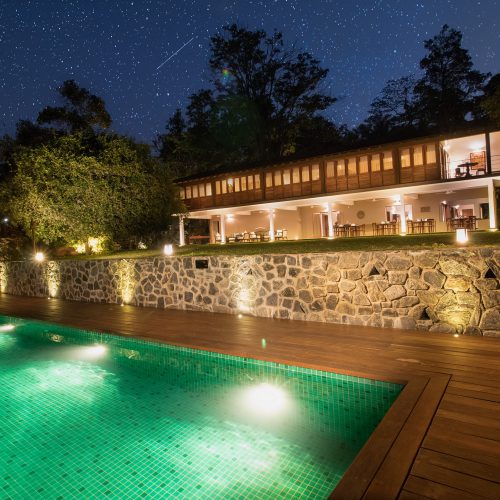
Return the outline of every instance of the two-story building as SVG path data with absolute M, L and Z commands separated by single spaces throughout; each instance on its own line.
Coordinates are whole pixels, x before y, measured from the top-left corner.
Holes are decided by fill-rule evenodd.
M 384 234 L 383 227 L 397 227 L 397 233 L 437 231 L 450 231 L 461 225 L 461 221 L 472 221 L 472 228 L 497 230 L 500 183 L 500 130 L 484 130 L 423 137 L 258 167 L 241 169 L 221 169 L 176 181 L 191 218 L 210 220 L 210 241 L 224 243 L 230 241 L 254 241 L 256 235 L 266 235 L 266 240 L 280 239 L 332 238 L 349 233 L 345 227 L 357 228 L 355 234 Z M 180 244 L 185 242 L 183 216 L 180 225 Z

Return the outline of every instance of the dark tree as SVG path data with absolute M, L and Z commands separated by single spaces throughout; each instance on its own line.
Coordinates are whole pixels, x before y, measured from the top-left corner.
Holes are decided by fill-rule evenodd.
M 275 160 L 292 153 L 300 153 L 301 145 L 305 142 L 299 138 L 307 136 L 311 123 L 336 100 L 322 91 L 321 87 L 329 71 L 321 67 L 319 61 L 306 52 L 300 52 L 286 48 L 281 33 L 276 32 L 269 36 L 263 30 L 251 31 L 233 24 L 225 27 L 223 33 L 211 37 L 211 55 L 209 64 L 212 74 L 212 88 L 203 90 L 191 96 L 186 112 L 187 126 L 182 143 L 183 149 L 192 160 L 191 169 L 204 169 L 223 163 L 236 163 Z M 331 124 L 327 124 L 323 131 L 331 130 Z M 325 124 L 326 120 L 322 119 L 320 124 Z
M 492 77 L 484 88 L 484 96 L 481 97 L 479 101 L 480 117 L 486 119 L 495 126 L 500 126 L 500 73 L 498 73 Z
M 57 107 L 46 107 L 38 114 L 37 123 L 41 125 L 49 125 L 56 128 L 60 128 L 67 132 L 73 132 L 96 128 L 106 129 L 110 127 L 112 120 L 107 110 L 103 99 L 90 93 L 87 89 L 81 87 L 73 80 L 66 80 L 58 90 L 59 94 L 64 100 L 64 105 Z
M 414 95 L 414 88 L 417 80 L 411 74 L 394 80 L 389 80 L 379 95 L 371 104 L 368 117 L 357 129 L 357 133 L 360 139 L 365 140 L 382 140 L 403 135 L 414 130 L 417 120 L 417 112 Z
M 485 80 L 489 76 L 473 69 L 473 64 L 468 51 L 461 46 L 462 40 L 462 34 L 456 30 L 444 25 L 439 34 L 423 43 L 428 53 L 420 62 L 420 66 L 424 72 L 423 76 L 418 82 L 415 88 L 416 98 L 422 124 L 426 126 L 432 126 L 444 131 L 455 128 L 466 121 L 474 111 L 477 101 L 477 96 L 481 93 Z

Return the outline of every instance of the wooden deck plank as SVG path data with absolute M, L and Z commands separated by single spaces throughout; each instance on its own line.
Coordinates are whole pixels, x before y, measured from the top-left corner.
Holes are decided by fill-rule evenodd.
M 439 500 L 445 499 L 462 500 L 470 500 L 479 498 L 476 494 L 469 493 L 443 484 L 427 480 L 423 478 L 410 475 L 404 486 L 404 490 L 415 494 L 425 498 L 429 498 Z
M 99 331 L 103 331 L 236 355 L 398 382 L 409 381 L 402 397 L 398 399 L 345 475 L 334 494 L 333 498 L 360 498 L 378 493 L 401 498 L 476 498 L 496 492 L 500 475 L 500 340 L 492 338 L 464 337 L 456 338 L 450 335 L 284 320 L 280 320 L 186 311 L 124 307 L 114 305 L 16 297 L 0 294 L 0 314 L 44 320 Z M 430 381 L 450 378 L 442 398 Z M 426 409 L 424 402 L 429 392 L 434 403 Z M 262 343 L 262 338 L 266 338 L 266 348 Z
M 423 457 L 417 457 L 411 472 L 412 476 L 420 477 L 464 492 L 470 494 L 494 500 L 500 499 L 500 484 L 490 480 L 486 480 L 468 473 L 458 472 L 452 469 L 444 467 Z
M 449 380 L 449 376 L 437 375 L 430 379 L 406 422 L 366 492 L 364 498 L 368 499 L 389 498 L 396 498 L 411 467 L 414 459 L 423 440 L 445 390 Z

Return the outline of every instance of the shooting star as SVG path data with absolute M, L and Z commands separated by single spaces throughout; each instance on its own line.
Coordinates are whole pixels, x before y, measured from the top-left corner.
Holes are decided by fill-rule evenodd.
M 181 46 L 178 50 L 173 53 L 163 62 L 157 67 L 155 71 L 157 71 L 170 60 L 174 57 L 184 48 L 193 41 L 195 37 L 192 37 L 192 38 Z

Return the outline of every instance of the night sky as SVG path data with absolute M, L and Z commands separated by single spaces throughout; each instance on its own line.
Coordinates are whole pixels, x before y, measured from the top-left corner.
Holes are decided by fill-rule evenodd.
M 65 79 L 73 79 L 104 99 L 113 118 L 113 129 L 147 142 L 164 129 L 167 119 L 177 107 L 183 107 L 189 95 L 208 84 L 209 73 L 207 69 L 209 37 L 227 23 L 237 22 L 250 29 L 281 30 L 286 41 L 313 54 L 330 70 L 326 86 L 329 93 L 341 99 L 326 113 L 339 124 L 355 125 L 364 119 L 369 105 L 388 79 L 418 72 L 418 63 L 424 54 L 423 41 L 435 35 L 445 22 L 464 34 L 463 46 L 470 50 L 476 69 L 495 73 L 500 71 L 500 0 L 422 0 L 418 1 L 284 0 L 200 1 L 192 0 L 0 0 L 0 133 L 13 132 L 17 119 L 33 119 L 44 106 L 57 104 L 55 90 Z

